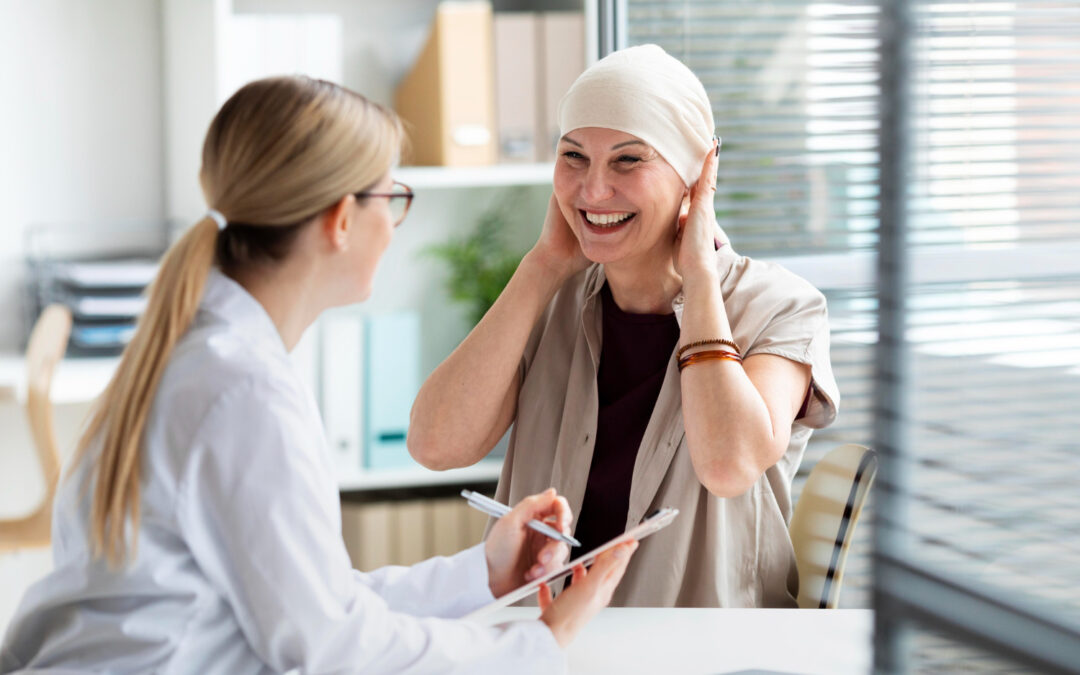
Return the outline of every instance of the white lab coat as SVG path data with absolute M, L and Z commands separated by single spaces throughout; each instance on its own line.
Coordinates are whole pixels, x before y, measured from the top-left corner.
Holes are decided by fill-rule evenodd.
M 235 282 L 213 270 L 194 324 L 178 345 L 161 382 L 149 416 L 141 457 L 141 511 L 137 555 L 123 570 L 112 570 L 88 553 L 89 494 L 81 489 L 89 464 L 82 461 L 62 483 L 56 506 L 53 542 L 55 570 L 27 592 L 0 648 L 0 671 L 33 670 L 229 674 L 281 672 L 296 669 L 304 673 L 548 673 L 565 671 L 565 657 L 548 628 L 537 620 L 492 627 L 454 619 L 492 600 L 482 546 L 410 567 L 386 567 L 367 574 L 352 569 L 341 535 L 340 506 L 331 460 L 314 400 L 294 369 L 274 324 L 258 302 Z

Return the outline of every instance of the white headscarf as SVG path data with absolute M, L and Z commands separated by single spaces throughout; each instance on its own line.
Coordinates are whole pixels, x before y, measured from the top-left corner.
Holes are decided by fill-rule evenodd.
M 576 129 L 587 127 L 609 128 L 636 136 L 650 145 L 675 169 L 688 187 L 696 181 L 714 135 L 714 123 L 711 106 L 703 85 L 690 69 L 655 44 L 647 44 L 617 51 L 598 61 L 579 76 L 562 99 L 559 108 L 560 137 Z

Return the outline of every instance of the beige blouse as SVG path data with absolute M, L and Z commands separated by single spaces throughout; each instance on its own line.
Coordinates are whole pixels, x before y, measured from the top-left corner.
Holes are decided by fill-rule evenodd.
M 654 509 L 668 505 L 681 511 L 672 525 L 642 541 L 612 601 L 613 606 L 793 607 L 798 590 L 797 570 L 787 525 L 791 512 L 791 483 L 813 428 L 823 428 L 835 419 L 839 396 L 829 360 L 829 330 L 824 296 L 807 282 L 775 264 L 739 256 L 726 244 L 716 253 L 721 288 L 734 339 L 744 350 L 744 355 L 775 354 L 812 367 L 812 394 L 806 415 L 793 423 L 788 451 L 745 494 L 734 498 L 716 498 L 701 485 L 692 467 L 683 425 L 679 376 L 674 353 L 636 457 L 626 527 L 633 526 Z M 499 502 L 511 503 L 552 486 L 566 497 L 575 515 L 581 507 L 591 463 L 598 412 L 597 374 L 601 350 L 601 304 L 599 292 L 604 282 L 604 267 L 595 264 L 566 281 L 536 325 L 523 355 L 517 415 L 496 495 Z M 672 305 L 681 322 L 682 295 Z

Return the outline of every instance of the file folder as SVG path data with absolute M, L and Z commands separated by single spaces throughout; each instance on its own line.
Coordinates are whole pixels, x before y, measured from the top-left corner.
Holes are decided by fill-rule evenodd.
M 538 162 L 538 144 L 540 97 L 538 63 L 538 41 L 539 19 L 538 14 L 523 12 L 508 12 L 494 14 L 494 50 L 495 72 L 496 116 L 498 136 L 498 158 L 501 163 Z
M 363 316 L 358 313 L 340 312 L 325 315 L 320 321 L 321 349 L 319 360 L 321 371 L 321 406 L 327 441 L 339 478 L 354 475 L 362 470 L 364 391 L 364 328 Z
M 543 161 L 553 161 L 559 136 L 558 106 L 562 98 L 585 67 L 585 39 L 584 16 L 581 12 L 545 12 L 540 15 L 540 49 L 542 53 L 541 69 L 542 73 L 540 85 L 542 93 L 539 117 L 538 160 Z
M 407 451 L 406 440 L 411 408 L 420 384 L 419 360 L 420 356 L 420 318 L 414 311 L 370 316 L 366 325 L 366 408 L 365 468 L 372 470 L 416 465 Z

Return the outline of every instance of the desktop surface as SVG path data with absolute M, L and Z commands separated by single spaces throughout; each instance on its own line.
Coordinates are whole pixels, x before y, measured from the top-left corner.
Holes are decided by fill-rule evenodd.
M 844 610 L 668 608 L 606 608 L 587 626 L 568 649 L 570 674 L 614 673 L 638 673 L 740 675 L 759 673 L 794 675 L 865 675 L 872 670 L 873 612 L 865 609 Z M 537 608 L 515 607 L 501 609 L 483 618 L 489 624 L 539 617 Z

